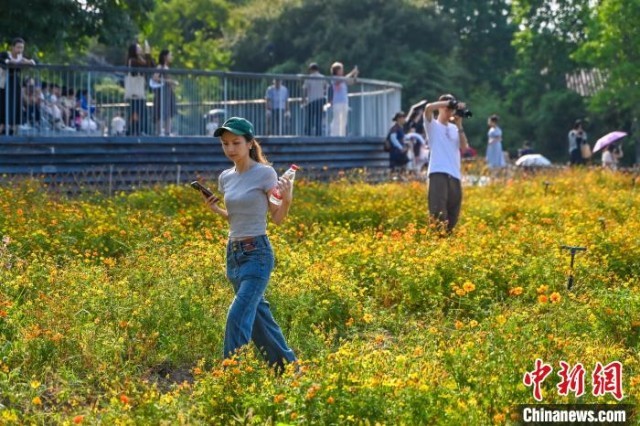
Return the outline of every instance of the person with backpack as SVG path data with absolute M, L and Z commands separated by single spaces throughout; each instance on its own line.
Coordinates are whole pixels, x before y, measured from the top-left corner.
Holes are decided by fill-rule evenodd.
M 407 117 L 403 111 L 398 111 L 392 119 L 394 123 L 390 129 L 386 138 L 385 145 L 390 155 L 389 158 L 389 166 L 392 172 L 405 167 L 409 160 L 408 154 L 409 148 L 405 143 L 405 134 L 403 128 Z

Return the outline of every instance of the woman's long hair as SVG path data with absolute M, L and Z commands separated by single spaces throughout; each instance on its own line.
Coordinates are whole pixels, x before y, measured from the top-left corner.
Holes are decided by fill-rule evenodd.
M 253 138 L 249 135 L 245 135 L 245 138 L 247 138 L 247 141 L 252 143 L 252 147 L 249 152 L 250 158 L 259 163 L 268 165 L 270 164 L 266 158 L 259 143 L 257 139 Z
M 167 58 L 169 55 L 170 51 L 167 49 L 163 49 L 160 53 L 159 55 L 158 62 L 159 65 L 163 66 L 167 65 Z
M 137 43 L 132 43 L 134 44 L 129 45 L 127 57 L 127 65 L 129 65 L 129 61 L 137 58 L 138 57 L 137 50 Z

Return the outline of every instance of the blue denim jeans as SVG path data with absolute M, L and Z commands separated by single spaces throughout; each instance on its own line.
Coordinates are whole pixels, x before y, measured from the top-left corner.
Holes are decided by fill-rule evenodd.
M 273 251 L 267 236 L 262 235 L 245 242 L 229 241 L 226 254 L 227 276 L 233 286 L 235 297 L 228 311 L 224 341 L 224 357 L 231 357 L 236 350 L 253 340 L 256 345 L 269 364 L 282 371 L 285 361 L 292 362 L 296 360 L 295 353 L 288 347 L 280 328 L 274 319 L 264 295 L 274 263 Z

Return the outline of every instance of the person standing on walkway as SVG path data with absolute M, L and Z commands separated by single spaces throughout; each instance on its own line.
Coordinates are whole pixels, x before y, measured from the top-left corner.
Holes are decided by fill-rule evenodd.
M 127 130 L 128 135 L 138 136 L 144 134 L 148 134 L 147 112 L 146 101 L 146 96 L 129 100 L 129 120 Z M 132 68 L 149 68 L 156 67 L 151 56 L 151 48 L 145 39 L 144 49 L 137 43 L 132 44 L 128 47 L 126 66 Z M 146 81 L 148 74 L 142 71 L 139 73 L 131 73 L 134 75 L 143 75 L 145 81 L 144 86 L 146 91 Z
M 329 90 L 329 97 L 328 101 L 331 106 L 333 116 L 332 117 L 330 135 L 342 137 L 347 136 L 348 114 L 349 110 L 348 99 L 348 84 L 352 82 L 343 78 L 353 79 L 357 78 L 359 71 L 356 65 L 353 70 L 344 76 L 344 68 L 343 64 L 339 62 L 335 62 L 331 67 L 331 75 L 334 77 L 340 77 L 341 79 L 332 81 Z
M 205 201 L 212 211 L 228 220 L 230 228 L 226 254 L 227 276 L 233 287 L 235 297 L 228 311 L 224 340 L 224 358 L 230 358 L 242 347 L 253 341 L 267 361 L 278 372 L 282 372 L 286 362 L 294 362 L 298 359 L 286 343 L 283 333 L 274 319 L 264 296 L 274 264 L 274 255 L 266 231 L 268 211 L 275 225 L 280 225 L 286 218 L 293 199 L 293 183 L 285 178 L 278 179 L 277 174 L 267 161 L 258 142 L 254 137 L 254 127 L 247 119 L 232 116 L 213 133 L 220 139 L 224 153 L 235 165 L 221 173 L 218 182 L 218 189 L 224 196 L 224 208 L 219 205 L 214 195 Z M 283 196 L 282 204 L 278 206 L 268 202 L 269 193 L 277 186 Z
M 455 112 L 466 107 L 464 103 L 457 101 L 453 95 L 446 94 L 439 97 L 437 102 L 427 104 L 424 112 L 425 124 L 431 152 L 428 170 L 429 185 L 428 190 L 428 202 L 430 214 L 433 220 L 445 227 L 447 232 L 451 232 L 457 223 L 460 214 L 462 198 L 461 179 L 461 158 L 460 151 L 468 149 L 468 143 L 462 124 L 463 118 Z M 437 111 L 437 117 L 433 116 Z
M 22 87 L 21 68 L 9 68 L 8 65 L 35 65 L 35 61 L 24 57 L 25 41 L 21 38 L 14 38 L 11 43 L 11 47 L 9 51 L 0 52 L 0 134 L 15 134 L 22 121 Z
M 287 87 L 283 85 L 280 79 L 274 79 L 273 84 L 268 87 L 266 91 L 265 98 L 267 134 L 270 135 L 282 135 L 286 134 L 287 127 L 286 125 L 291 116 L 289 108 L 289 92 Z
M 325 94 L 327 86 L 326 81 L 322 79 L 323 75 L 319 71 L 319 67 L 317 63 L 311 63 L 309 66 L 309 76 L 315 78 L 306 79 L 303 84 L 303 104 L 306 110 L 305 134 L 309 136 L 322 136 L 322 129 L 323 107 L 325 101 Z

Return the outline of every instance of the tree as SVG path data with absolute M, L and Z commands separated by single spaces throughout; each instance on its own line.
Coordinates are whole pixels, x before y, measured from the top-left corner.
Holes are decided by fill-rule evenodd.
M 0 17 L 0 38 L 7 43 L 18 35 L 27 41 L 29 50 L 42 60 L 54 60 L 58 62 L 72 61 L 88 48 L 90 39 L 96 39 L 102 43 L 113 45 L 124 44 L 133 39 L 140 25 L 144 24 L 147 13 L 154 7 L 155 0 L 32 0 L 26 3 L 20 0 L 5 0 Z
M 508 96 L 507 101 L 510 106 L 512 114 L 526 118 L 518 132 L 525 138 L 536 141 L 539 148 L 543 153 L 554 158 L 566 157 L 566 133 L 575 119 L 584 117 L 586 110 L 585 104 L 582 98 L 568 89 L 566 83 L 566 75 L 584 66 L 572 59 L 571 55 L 585 40 L 585 29 L 590 19 L 590 0 L 558 0 L 551 2 L 544 0 L 514 0 L 512 4 L 512 16 L 519 29 L 515 34 L 513 43 L 516 50 L 516 67 L 507 80 Z
M 598 113 L 605 113 L 614 106 L 619 111 L 627 113 L 632 112 L 636 117 L 640 111 L 640 70 L 638 66 L 640 62 L 640 29 L 637 24 L 640 14 L 640 3 L 620 0 L 603 0 L 595 11 L 593 20 L 588 28 L 588 39 L 583 45 L 579 47 L 574 57 L 604 72 L 606 76 L 606 82 L 603 90 L 593 96 L 590 105 L 592 111 Z
M 224 0 L 167 0 L 158 4 L 151 17 L 151 24 L 149 30 L 149 39 L 156 49 L 167 48 L 173 52 L 176 67 L 200 69 L 228 69 L 230 62 L 230 53 L 226 35 L 238 25 L 231 12 L 228 2 Z
M 457 36 L 460 44 L 457 55 L 465 68 L 472 71 L 472 85 L 482 84 L 504 96 L 505 91 L 504 80 L 514 65 L 515 50 L 511 44 L 516 28 L 510 17 L 510 1 L 504 0 L 438 0 L 436 3 L 438 12 L 452 20 L 455 30 L 452 36 Z
M 373 78 L 400 82 L 404 88 L 404 99 L 406 104 L 425 97 L 432 98 L 444 90 L 451 91 L 463 87 L 463 82 L 469 76 L 450 55 L 457 43 L 451 23 L 437 14 L 434 7 L 415 7 L 402 0 L 362 0 L 357 2 L 341 0 L 308 0 L 303 2 L 286 4 L 281 13 L 271 17 L 255 18 L 241 38 L 232 46 L 233 56 L 233 68 L 241 71 L 298 73 L 306 70 L 306 65 L 313 61 L 319 64 L 324 74 L 328 73 L 330 65 L 335 61 L 342 61 L 348 70 L 357 63 L 362 77 Z

